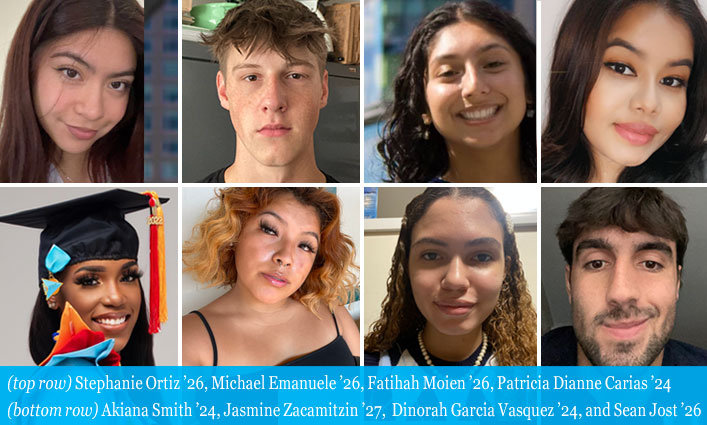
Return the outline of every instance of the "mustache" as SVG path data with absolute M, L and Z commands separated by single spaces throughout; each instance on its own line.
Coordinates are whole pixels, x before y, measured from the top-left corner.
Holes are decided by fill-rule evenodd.
M 607 311 L 601 313 L 595 316 L 593 321 L 595 325 L 602 325 L 607 321 L 611 322 L 632 319 L 648 319 L 660 316 L 658 310 L 654 307 L 640 308 L 634 304 L 616 304 Z

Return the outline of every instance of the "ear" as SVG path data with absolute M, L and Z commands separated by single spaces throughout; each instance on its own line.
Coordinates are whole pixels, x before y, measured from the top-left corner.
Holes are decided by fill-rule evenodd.
M 328 88 L 328 71 L 326 70 L 325 69 L 322 75 L 322 95 L 320 101 L 320 109 L 325 107 L 327 104 L 329 91 Z
M 679 298 L 679 294 L 682 284 L 681 278 L 682 278 L 681 274 L 682 270 L 682 266 L 678 266 L 677 274 L 677 278 L 676 297 L 676 302 Z
M 227 85 L 225 76 L 220 69 L 217 74 L 216 79 L 217 91 L 221 106 L 225 109 L 229 111 L 229 103 L 227 91 Z
M 571 288 L 571 267 L 570 265 L 566 265 L 565 270 L 565 286 L 568 297 L 568 300 L 571 306 L 572 303 Z

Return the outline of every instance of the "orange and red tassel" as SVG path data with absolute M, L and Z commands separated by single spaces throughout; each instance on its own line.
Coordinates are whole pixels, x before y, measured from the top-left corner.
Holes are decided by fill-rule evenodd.
M 150 215 L 148 219 L 148 223 L 150 227 L 150 280 L 149 333 L 154 334 L 160 332 L 161 323 L 167 322 L 166 286 L 165 261 L 164 232 L 164 218 L 162 209 L 159 198 L 155 192 L 150 191 L 142 193 L 149 197 Z

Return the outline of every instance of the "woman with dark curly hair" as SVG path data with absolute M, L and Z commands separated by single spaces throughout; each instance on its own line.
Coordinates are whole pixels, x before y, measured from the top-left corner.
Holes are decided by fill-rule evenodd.
M 547 121 L 542 137 L 542 181 L 550 183 L 704 182 L 703 157 L 707 148 L 707 24 L 695 0 L 598 0 L 590 2 L 574 0 L 565 16 L 557 36 L 549 83 L 550 100 Z
M 535 90 L 535 44 L 521 24 L 506 11 L 484 0 L 468 0 L 460 3 L 449 3 L 434 10 L 421 21 L 408 41 L 400 68 L 394 82 L 394 101 L 378 147 L 391 180 L 395 182 L 536 182 L 536 146 L 534 108 Z
M 184 244 L 183 253 L 184 271 L 190 272 L 200 281 L 211 285 L 230 286 L 230 290 L 209 304 L 183 317 L 183 365 L 354 365 L 358 363 L 359 349 L 359 331 L 344 305 L 355 290 L 356 278 L 352 272 L 355 253 L 352 240 L 340 231 L 340 205 L 336 195 L 319 188 L 256 188 L 224 188 L 219 191 L 217 207 L 208 212 L 206 219 L 195 226 L 193 238 Z
M 536 365 L 536 316 L 521 265 L 511 221 L 496 198 L 484 188 L 453 188 L 428 188 L 407 205 L 387 284 L 387 295 L 383 302 L 381 316 L 371 327 L 371 331 L 365 338 L 365 365 L 453 365 L 467 366 L 490 365 Z

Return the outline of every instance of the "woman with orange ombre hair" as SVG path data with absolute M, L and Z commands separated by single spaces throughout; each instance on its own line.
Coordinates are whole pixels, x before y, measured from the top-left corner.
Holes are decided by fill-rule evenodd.
M 319 188 L 225 188 L 218 191 L 218 206 L 207 213 L 207 218 L 195 226 L 192 237 L 183 247 L 184 271 L 192 273 L 197 280 L 211 286 L 230 286 L 230 290 L 209 304 L 183 317 L 183 365 L 356 365 L 359 357 L 359 330 L 344 305 L 355 289 L 356 278 L 353 273 L 355 250 L 352 240 L 340 231 L 340 205 L 336 195 Z

